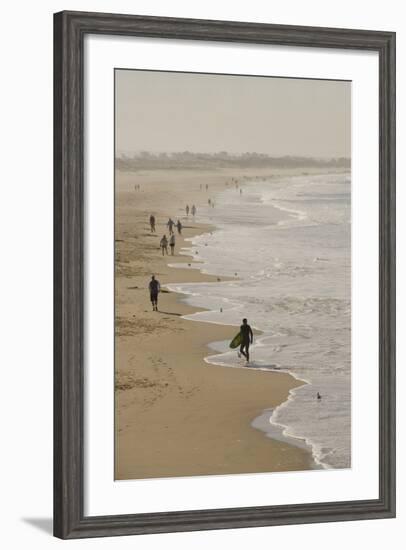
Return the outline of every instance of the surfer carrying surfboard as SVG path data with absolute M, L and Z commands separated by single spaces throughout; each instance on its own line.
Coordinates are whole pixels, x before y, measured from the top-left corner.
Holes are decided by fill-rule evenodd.
M 249 345 L 253 343 L 253 333 L 251 328 L 248 324 L 247 319 L 243 318 L 243 323 L 240 327 L 241 341 L 240 348 L 239 352 L 246 358 L 247 362 L 249 361 Z
M 251 328 L 248 324 L 247 319 L 243 318 L 243 323 L 240 327 L 240 345 L 239 354 L 242 354 L 246 359 L 249 363 L 249 347 L 253 342 L 253 333 Z
M 242 354 L 246 359 L 249 363 L 249 347 L 253 342 L 253 333 L 251 328 L 248 324 L 247 319 L 243 318 L 243 323 L 240 327 L 240 331 L 233 339 L 228 346 L 232 349 L 236 349 L 239 345 L 240 347 L 238 354 L 240 358 Z

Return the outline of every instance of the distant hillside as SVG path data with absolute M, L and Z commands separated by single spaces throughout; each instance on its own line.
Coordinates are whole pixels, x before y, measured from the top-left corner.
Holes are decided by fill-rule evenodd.
M 345 158 L 321 159 L 302 157 L 287 156 L 281 157 L 274 157 L 263 154 L 253 153 L 246 153 L 239 155 L 235 155 L 223 152 L 213 154 L 197 153 L 193 153 L 186 151 L 177 153 L 164 153 L 154 154 L 147 152 L 143 152 L 130 156 L 122 155 L 116 158 L 116 169 L 124 171 L 135 171 L 153 169 L 197 169 L 202 170 L 226 168 L 246 168 L 255 167 L 274 168 L 319 167 L 349 169 L 351 165 L 350 159 Z

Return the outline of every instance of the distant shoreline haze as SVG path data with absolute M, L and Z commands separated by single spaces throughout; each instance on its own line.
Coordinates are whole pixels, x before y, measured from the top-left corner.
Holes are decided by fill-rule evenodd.
M 145 151 L 131 155 L 122 153 L 116 156 L 115 163 L 116 169 L 124 171 L 136 171 L 150 169 L 210 169 L 233 168 L 306 168 L 316 167 L 351 169 L 351 159 L 345 157 L 331 158 L 322 158 L 291 156 L 284 156 L 276 157 L 264 154 L 256 153 L 231 154 L 226 152 L 212 153 L 194 153 L 187 151 L 171 153 L 152 153 Z

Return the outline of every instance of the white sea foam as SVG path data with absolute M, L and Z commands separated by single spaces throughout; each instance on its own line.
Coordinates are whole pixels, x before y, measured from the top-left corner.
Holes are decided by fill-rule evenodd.
M 243 317 L 247 317 L 251 326 L 263 331 L 251 348 L 252 360 L 248 368 L 286 371 L 307 383 L 291 391 L 288 400 L 272 411 L 264 412 L 269 418 L 269 433 L 272 438 L 276 426 L 285 436 L 310 445 L 317 463 L 325 467 L 341 468 L 350 467 L 350 434 L 351 430 L 350 405 L 350 321 L 351 317 L 350 288 L 350 180 L 348 174 L 307 175 L 243 182 L 243 195 L 234 189 L 227 189 L 215 198 L 216 208 L 199 209 L 199 220 L 216 226 L 217 230 L 191 239 L 190 247 L 183 253 L 191 254 L 202 263 L 190 265 L 213 275 L 234 277 L 235 280 L 212 283 L 170 284 L 169 288 L 187 295 L 187 302 L 205 310 L 186 317 L 195 320 L 239 326 Z M 236 352 L 228 349 L 225 342 L 212 344 L 214 353 L 205 359 L 209 364 L 244 367 Z M 321 394 L 322 399 L 316 399 L 317 391 Z

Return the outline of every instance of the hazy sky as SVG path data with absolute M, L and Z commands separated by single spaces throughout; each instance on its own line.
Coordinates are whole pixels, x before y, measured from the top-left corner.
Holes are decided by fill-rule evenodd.
M 142 151 L 159 152 L 191 151 L 196 152 L 213 152 L 226 151 L 232 153 L 255 152 L 279 156 L 287 155 L 325 157 L 350 157 L 351 147 L 351 82 L 346 82 L 243 76 L 217 75 L 126 70 L 116 70 L 116 152 L 127 153 Z

